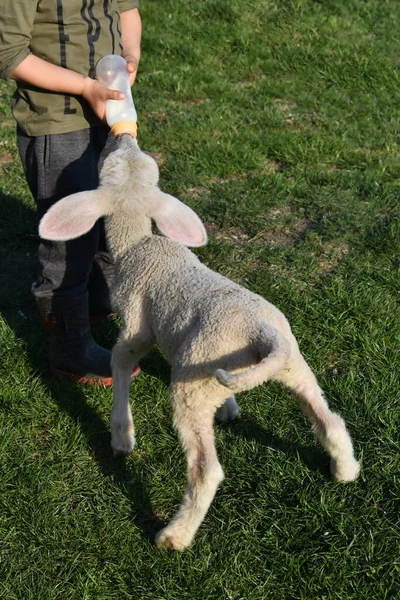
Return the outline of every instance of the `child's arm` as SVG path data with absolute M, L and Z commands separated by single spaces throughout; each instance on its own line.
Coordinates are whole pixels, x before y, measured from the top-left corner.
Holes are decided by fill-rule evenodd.
M 10 78 L 50 91 L 83 96 L 89 104 L 96 115 L 103 120 L 105 116 L 105 104 L 108 99 L 120 100 L 124 98 L 124 94 L 118 91 L 109 90 L 109 89 L 97 81 L 68 69 L 54 65 L 30 53 L 9 75 Z
M 142 29 L 141 19 L 138 8 L 127 10 L 120 13 L 121 24 L 122 42 L 123 48 L 122 55 L 126 60 L 128 65 L 127 67 L 130 74 L 130 83 L 132 87 L 135 80 L 140 57 L 140 52 Z
M 105 115 L 105 105 L 107 99 L 122 99 L 124 95 L 117 91 L 111 91 L 95 80 L 73 71 L 53 64 L 34 55 L 30 51 L 30 39 L 34 24 L 38 2 L 22 0 L 2 0 L 0 16 L 0 73 L 2 77 L 9 77 L 49 91 L 83 96 L 89 104 L 96 115 L 102 119 Z
M 3 0 L 2 9 L 0 13 L 0 72 L 2 77 L 9 77 L 16 80 L 23 81 L 30 85 L 54 92 L 76 95 L 82 95 L 89 104 L 96 115 L 103 120 L 105 115 L 105 104 L 108 99 L 123 99 L 124 95 L 120 92 L 109 90 L 97 81 L 66 68 L 55 65 L 32 54 L 29 48 L 29 41 L 34 22 L 37 6 L 37 2 L 22 0 Z M 136 4 L 130 0 L 119 0 L 121 7 L 122 40 L 125 47 L 123 54 L 127 61 L 132 85 L 135 78 L 140 55 L 141 25 L 139 13 L 136 8 L 123 10 L 125 6 Z

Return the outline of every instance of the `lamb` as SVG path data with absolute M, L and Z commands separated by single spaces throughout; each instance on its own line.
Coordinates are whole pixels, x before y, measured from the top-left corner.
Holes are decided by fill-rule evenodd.
M 114 453 L 126 455 L 134 449 L 135 435 L 129 401 L 130 375 L 134 366 L 157 343 L 171 364 L 171 398 L 175 426 L 187 458 L 187 487 L 180 507 L 168 525 L 157 534 L 156 541 L 159 547 L 182 550 L 190 545 L 224 476 L 215 450 L 213 424 L 215 416 L 223 421 L 235 418 L 239 410 L 234 394 L 251 389 L 269 380 L 279 381 L 294 392 L 317 437 L 330 456 L 333 479 L 342 483 L 357 479 L 361 467 L 354 456 L 351 440 L 342 417 L 331 412 L 313 373 L 303 357 L 285 316 L 266 300 L 207 268 L 186 246 L 199 247 L 207 243 L 206 231 L 199 217 L 188 207 L 175 198 L 162 192 L 158 186 L 159 171 L 156 162 L 141 150 L 133 136 L 123 135 L 118 138 L 117 149 L 106 158 L 100 174 L 100 184 L 97 190 L 74 194 L 57 202 L 41 220 L 39 231 L 43 239 L 66 241 L 86 233 L 101 216 L 105 218 L 108 248 L 117 268 L 112 301 L 123 322 L 112 356 L 113 388 L 114 401 L 111 416 L 111 443 Z M 152 219 L 157 226 L 163 236 L 152 234 Z

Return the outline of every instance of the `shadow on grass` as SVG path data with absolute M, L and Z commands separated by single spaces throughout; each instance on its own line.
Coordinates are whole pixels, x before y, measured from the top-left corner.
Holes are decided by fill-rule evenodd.
M 116 486 L 122 490 L 132 506 L 131 520 L 142 530 L 145 539 L 153 541 L 156 533 L 166 524 L 153 511 L 144 481 L 138 473 L 133 470 L 124 457 L 113 457 L 110 444 L 111 440 L 109 425 L 88 402 L 83 391 L 82 384 L 62 380 L 53 376 L 47 365 L 45 342 L 42 326 L 37 315 L 32 318 L 29 328 L 19 322 L 15 311 L 5 310 L 4 316 L 8 324 L 14 331 L 17 337 L 24 340 L 28 359 L 35 372 L 45 386 L 52 399 L 72 420 L 78 424 L 87 441 L 88 446 L 102 473 L 108 480 L 111 476 Z M 151 370 L 156 371 L 157 367 L 153 364 L 155 360 L 163 361 L 160 357 L 151 356 L 145 363 L 152 365 Z M 142 370 L 146 372 L 146 365 L 142 364 Z M 165 366 L 161 365 L 159 370 L 165 370 Z M 110 330 L 106 337 L 110 339 Z M 106 329 L 110 329 L 110 323 Z
M 48 372 L 42 375 L 42 380 L 55 401 L 58 405 L 74 422 L 78 422 L 80 427 L 86 438 L 93 457 L 98 464 L 103 474 L 107 479 L 111 476 L 115 485 L 122 490 L 132 506 L 131 519 L 142 531 L 145 538 L 153 542 L 155 535 L 165 523 L 153 512 L 150 499 L 147 493 L 145 484 L 141 476 L 128 465 L 124 457 L 114 458 L 110 445 L 111 437 L 108 423 L 89 405 L 84 396 L 81 384 L 63 381 L 55 378 Z
M 312 471 L 321 473 L 325 478 L 330 478 L 329 463 L 328 455 L 322 451 L 319 447 L 311 447 L 304 446 L 296 442 L 291 442 L 283 439 L 266 430 L 261 426 L 250 416 L 246 415 L 219 427 L 240 438 L 256 442 L 258 445 L 267 447 L 282 452 L 290 458 L 297 459 L 298 456 L 304 464 Z
M 24 341 L 28 360 L 36 374 L 42 381 L 54 401 L 74 422 L 78 422 L 96 461 L 105 477 L 113 477 L 114 482 L 124 493 L 134 508 L 132 518 L 147 539 L 153 540 L 156 533 L 165 523 L 154 514 L 143 480 L 127 464 L 124 458 L 114 458 L 111 450 L 109 425 L 88 403 L 80 385 L 52 377 L 47 365 L 44 330 L 30 289 L 36 274 L 36 254 L 38 239 L 36 232 L 36 217 L 34 209 L 25 205 L 17 198 L 0 192 L 0 218 L 2 225 L 2 233 L 0 254 L 2 269 L 2 285 L 0 291 L 0 307 L 3 318 L 19 339 Z M 169 369 L 158 353 L 151 353 L 141 364 L 143 370 L 169 381 Z M 96 339 L 110 347 L 116 339 L 118 329 L 117 324 L 110 320 L 105 323 L 94 323 L 94 327 L 97 331 Z M 134 485 L 124 485 L 134 481 Z

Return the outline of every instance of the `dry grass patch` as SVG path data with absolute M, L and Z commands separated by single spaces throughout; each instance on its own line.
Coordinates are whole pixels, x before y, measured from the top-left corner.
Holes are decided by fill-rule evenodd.
M 0 155 L 0 171 L 5 167 L 13 162 L 14 158 L 11 152 L 7 151 Z
M 341 261 L 345 255 L 347 255 L 350 251 L 349 246 L 346 244 L 336 246 L 332 243 L 327 243 L 322 246 L 320 250 L 311 252 L 309 256 L 315 256 L 318 260 L 321 273 L 328 273 L 335 269 Z
M 247 179 L 249 178 L 249 174 L 238 174 L 223 178 L 212 178 L 203 183 L 207 183 L 209 185 L 216 185 L 229 183 L 233 181 L 237 181 Z
M 211 193 L 209 189 L 207 187 L 203 186 L 194 186 L 196 187 L 191 187 L 186 190 L 182 195 L 183 200 L 184 199 L 200 199 L 205 200 L 209 198 Z
M 274 102 L 278 110 L 283 116 L 286 123 L 290 123 L 294 121 L 296 117 L 294 110 L 298 108 L 297 103 L 286 99 L 280 98 L 276 98 Z
M 216 241 L 223 241 L 238 244 L 254 244 L 265 245 L 273 247 L 280 246 L 293 247 L 311 227 L 311 222 L 307 219 L 293 216 L 290 207 L 286 206 L 279 209 L 272 209 L 268 211 L 263 219 L 265 227 L 256 234 L 252 236 L 246 233 L 242 228 L 238 227 L 220 229 L 216 224 L 209 225 L 209 230 L 214 234 Z
M 279 172 L 288 166 L 286 164 L 281 162 L 276 159 L 266 158 L 264 162 L 264 166 L 260 174 L 264 174 L 269 175 L 269 174 Z
M 146 154 L 155 160 L 158 166 L 159 167 L 160 167 L 164 164 L 165 160 L 163 155 L 160 153 L 145 152 L 145 154 Z

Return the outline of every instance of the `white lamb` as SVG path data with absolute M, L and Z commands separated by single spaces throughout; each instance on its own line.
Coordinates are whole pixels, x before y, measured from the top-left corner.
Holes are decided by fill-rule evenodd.
M 135 444 L 134 429 L 129 402 L 130 375 L 134 366 L 157 343 L 171 364 L 171 398 L 175 425 L 187 457 L 187 487 L 181 506 L 169 524 L 158 533 L 158 546 L 182 550 L 190 544 L 203 519 L 224 475 L 216 454 L 213 431 L 214 416 L 224 421 L 236 417 L 239 409 L 233 394 L 250 389 L 269 380 L 279 381 L 296 393 L 301 408 L 310 421 L 314 432 L 331 457 L 331 470 L 335 481 L 348 482 L 357 478 L 360 467 L 354 456 L 352 442 L 341 417 L 331 412 L 311 370 L 305 361 L 284 315 L 266 300 L 205 267 L 185 246 L 201 246 L 207 243 L 206 232 L 199 218 L 190 208 L 158 188 L 158 167 L 153 159 L 141 151 L 135 139 L 127 134 L 119 137 L 118 148 L 105 159 L 98 190 L 74 194 L 57 202 L 42 219 L 39 230 L 42 238 L 53 240 L 68 240 L 86 233 L 100 217 L 105 217 L 109 250 L 117 268 L 113 296 L 115 307 L 123 322 L 118 341 L 113 350 L 112 361 L 114 403 L 111 415 L 112 447 L 115 453 L 130 454 Z M 160 231 L 167 237 L 152 234 L 152 218 Z

